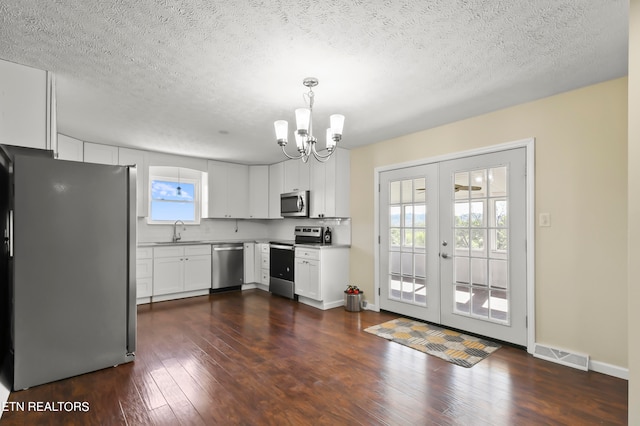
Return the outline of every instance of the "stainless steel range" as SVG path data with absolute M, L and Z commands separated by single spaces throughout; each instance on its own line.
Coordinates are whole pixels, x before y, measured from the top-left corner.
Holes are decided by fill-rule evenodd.
M 297 300 L 297 296 L 295 293 L 295 273 L 294 269 L 295 261 L 295 244 L 321 244 L 323 240 L 323 227 L 313 226 L 295 226 L 295 238 L 294 242 L 288 241 L 270 241 L 270 270 L 269 291 L 274 294 L 280 295 L 292 299 Z

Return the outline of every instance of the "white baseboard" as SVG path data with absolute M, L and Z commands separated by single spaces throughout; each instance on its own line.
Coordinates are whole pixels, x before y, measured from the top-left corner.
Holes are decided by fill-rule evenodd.
M 629 380 L 629 369 L 609 364 L 602 362 L 590 360 L 589 369 L 593 371 L 626 380 Z
M 380 311 L 379 307 L 377 305 L 373 304 L 367 302 L 363 307 L 364 310 L 368 310 L 378 312 Z
M 247 283 L 249 284 L 244 284 L 241 286 L 241 290 L 246 290 L 253 289 L 257 288 L 257 283 Z

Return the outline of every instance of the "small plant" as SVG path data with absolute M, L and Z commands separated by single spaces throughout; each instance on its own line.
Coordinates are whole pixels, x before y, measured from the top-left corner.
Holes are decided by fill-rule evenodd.
M 346 293 L 351 294 L 358 294 L 362 293 L 357 286 L 353 285 L 348 285 L 346 290 L 345 291 Z

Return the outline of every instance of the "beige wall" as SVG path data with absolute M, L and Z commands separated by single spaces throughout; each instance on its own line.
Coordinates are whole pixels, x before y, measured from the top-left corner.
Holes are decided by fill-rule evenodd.
M 593 360 L 627 368 L 627 248 L 627 78 L 622 78 L 413 134 L 352 150 L 351 159 L 352 229 L 351 282 L 362 287 L 371 304 L 374 300 L 374 169 L 378 167 L 535 137 L 536 215 L 542 212 L 550 213 L 552 227 L 546 228 L 536 227 L 536 342 L 589 354 Z
M 640 180 L 640 37 L 640 0 L 631 0 L 630 5 L 629 71 L 629 92 L 628 163 L 628 187 L 629 219 L 628 223 L 629 261 L 628 277 L 629 283 L 628 291 L 629 313 L 628 319 L 629 329 L 629 425 L 635 425 L 640 424 L 640 399 L 640 336 L 636 327 L 630 325 L 636 325 L 640 324 L 640 256 L 640 247 L 637 243 L 640 239 L 640 191 L 638 187 Z

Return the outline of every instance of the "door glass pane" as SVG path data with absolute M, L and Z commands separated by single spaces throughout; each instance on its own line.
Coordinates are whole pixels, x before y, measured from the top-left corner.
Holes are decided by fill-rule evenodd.
M 487 171 L 484 169 L 480 170 L 476 170 L 471 173 L 471 179 L 469 189 L 471 199 L 472 198 L 482 198 L 486 197 L 487 191 Z
M 454 312 L 464 314 L 469 314 L 470 310 L 470 300 L 471 300 L 469 287 L 457 285 L 454 290 L 455 292 L 454 305 Z
M 489 174 L 488 176 L 490 185 L 489 186 L 490 189 L 489 194 L 490 197 L 501 197 L 507 195 L 507 167 L 503 166 L 504 167 L 490 168 L 489 170 Z
M 426 279 L 416 278 L 415 281 L 415 304 L 427 305 L 427 294 Z
M 454 268 L 454 280 L 452 288 L 455 302 L 454 310 L 456 314 L 471 316 L 478 319 L 505 323 L 509 323 L 509 313 L 508 234 L 508 215 L 509 197 L 507 185 L 508 167 L 496 167 L 463 171 L 457 171 L 453 173 L 454 186 L 451 194 L 451 201 L 453 205 L 453 236 L 455 243 L 455 249 L 453 254 Z
M 401 189 L 402 187 L 401 194 L 402 192 L 401 199 L 402 203 L 411 203 L 413 200 L 413 184 L 412 186 L 413 181 L 411 180 L 403 180 L 401 183 Z
M 401 210 L 400 206 L 394 205 L 389 207 L 389 226 L 392 227 L 400 227 L 401 225 Z
M 424 228 L 426 225 L 426 206 L 424 205 L 415 205 L 414 208 L 414 214 L 413 218 L 415 227 L 420 227 Z
M 425 254 L 414 254 L 414 276 L 419 277 L 426 277 L 426 258 Z
M 501 291 L 497 290 L 495 291 L 491 291 L 490 306 L 490 315 L 491 319 L 502 321 L 509 321 L 509 316 L 508 318 L 509 313 L 507 295 L 507 291 Z
M 415 192 L 413 201 L 416 203 L 424 203 L 426 199 L 426 182 L 425 178 L 414 179 L 414 190 Z
M 487 263 L 486 259 L 478 258 L 471 258 L 472 283 L 473 285 L 486 286 L 487 280 Z
M 409 228 L 414 226 L 413 225 L 413 205 L 405 205 L 404 208 L 404 226 Z
M 454 194 L 456 199 L 469 199 L 468 192 L 466 189 L 469 185 L 469 172 L 458 172 L 460 173 L 455 173 L 454 178 Z
M 426 245 L 426 231 L 423 229 L 417 229 L 415 230 L 414 231 L 414 246 L 416 250 L 419 249 L 425 249 Z
M 454 279 L 456 283 L 463 283 L 467 284 L 470 282 L 469 259 L 468 257 L 455 256 L 454 261 L 455 262 Z
M 401 266 L 400 259 L 400 252 L 391 252 L 389 253 L 390 261 L 390 271 L 388 271 L 392 274 L 399 274 L 401 273 L 400 264 Z
M 399 181 L 395 181 L 397 182 L 390 182 L 389 187 L 389 203 L 392 204 L 396 204 L 400 203 L 401 197 L 401 186 Z
M 454 213 L 455 217 L 454 218 L 454 227 L 469 227 L 469 202 L 456 202 L 455 204 Z
M 503 260 L 496 260 L 492 259 L 489 261 L 490 281 L 490 286 L 494 288 L 507 289 L 507 261 Z
M 399 228 L 390 228 L 390 246 L 393 247 L 399 247 L 400 245 L 400 236 L 401 236 L 400 232 L 401 232 Z
M 488 318 L 488 299 L 489 293 L 487 289 L 474 287 L 472 290 L 472 304 L 471 302 L 472 310 L 472 314 L 475 316 L 485 317 Z
M 485 218 L 484 209 L 485 203 L 481 201 L 475 201 L 470 203 L 471 209 L 469 216 L 469 220 L 472 227 L 482 227 L 486 226 L 485 222 Z

